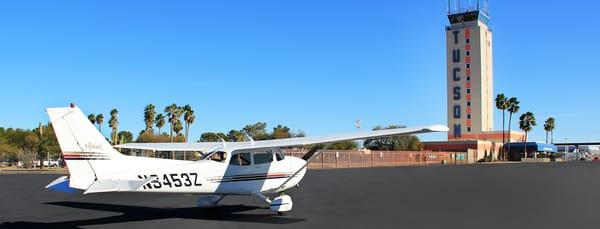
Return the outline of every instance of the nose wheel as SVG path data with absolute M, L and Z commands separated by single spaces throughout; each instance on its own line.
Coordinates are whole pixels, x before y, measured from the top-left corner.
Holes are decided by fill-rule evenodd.
M 293 204 L 291 197 L 282 193 L 278 196 L 272 199 L 272 200 L 261 193 L 256 195 L 262 199 L 269 204 L 270 208 L 271 211 L 276 212 L 277 212 L 278 215 L 283 216 L 287 215 L 292 210 Z
M 292 210 L 293 204 L 291 197 L 287 195 L 280 195 L 272 200 L 270 204 L 270 210 L 276 212 L 280 215 L 286 215 Z
M 276 213 L 280 216 L 287 216 L 289 214 L 289 210 L 288 212 L 278 212 Z

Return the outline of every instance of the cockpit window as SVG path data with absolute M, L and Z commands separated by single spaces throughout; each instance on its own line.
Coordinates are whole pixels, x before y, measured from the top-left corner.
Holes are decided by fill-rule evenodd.
M 275 154 L 277 161 L 280 161 L 284 159 L 285 158 L 284 154 L 280 151 L 278 149 Z
M 211 155 L 210 156 L 210 160 L 218 162 L 222 162 L 226 160 L 227 156 L 227 153 L 225 152 L 219 151 L 217 152 L 216 152 Z
M 271 163 L 273 160 L 273 155 L 271 151 L 266 151 L 268 152 L 254 152 L 253 154 L 254 160 L 254 164 L 260 164 Z
M 251 153 L 247 152 L 242 152 L 244 153 L 238 153 L 234 154 L 230 161 L 230 165 L 242 166 L 246 166 L 251 165 Z

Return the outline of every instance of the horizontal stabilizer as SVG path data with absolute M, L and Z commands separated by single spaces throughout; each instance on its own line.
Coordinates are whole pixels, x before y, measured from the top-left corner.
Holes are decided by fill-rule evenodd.
M 55 191 L 68 193 L 72 193 L 76 192 L 76 190 L 70 187 L 69 184 L 70 181 L 68 177 L 66 176 L 62 176 L 60 177 L 44 187 L 47 189 L 49 189 Z
M 86 194 L 94 193 L 111 192 L 122 192 L 135 191 L 142 187 L 142 186 L 157 178 L 151 177 L 144 180 L 109 180 L 111 179 L 105 180 L 97 180 L 83 193 Z

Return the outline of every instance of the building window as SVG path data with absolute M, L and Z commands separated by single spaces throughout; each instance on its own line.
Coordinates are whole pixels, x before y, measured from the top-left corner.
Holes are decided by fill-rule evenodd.
M 470 56 L 470 51 L 466 51 L 466 56 Z
M 467 127 L 467 131 L 470 132 L 471 132 L 471 127 Z
M 471 119 L 471 114 L 468 114 L 467 117 L 467 119 Z
M 470 39 L 466 39 L 466 43 L 469 44 L 470 43 Z
M 470 63 L 466 64 L 466 68 L 470 68 L 470 64 L 468 64 Z
M 469 102 L 471 101 L 467 102 L 467 106 L 471 106 L 471 102 Z
M 467 81 L 470 81 L 471 79 L 471 77 L 469 76 L 467 76 Z
M 471 93 L 471 89 L 468 88 L 467 90 L 467 94 L 470 94 Z

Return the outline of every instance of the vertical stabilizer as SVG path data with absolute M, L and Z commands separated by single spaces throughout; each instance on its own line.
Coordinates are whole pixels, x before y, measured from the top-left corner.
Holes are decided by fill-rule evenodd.
M 70 173 L 70 188 L 87 189 L 96 179 L 96 175 L 97 171 L 94 171 L 94 161 L 103 160 L 114 160 L 124 156 L 117 152 L 107 140 L 101 134 L 78 107 L 73 106 L 65 108 L 48 108 L 47 112 L 49 116 L 59 144 Z

